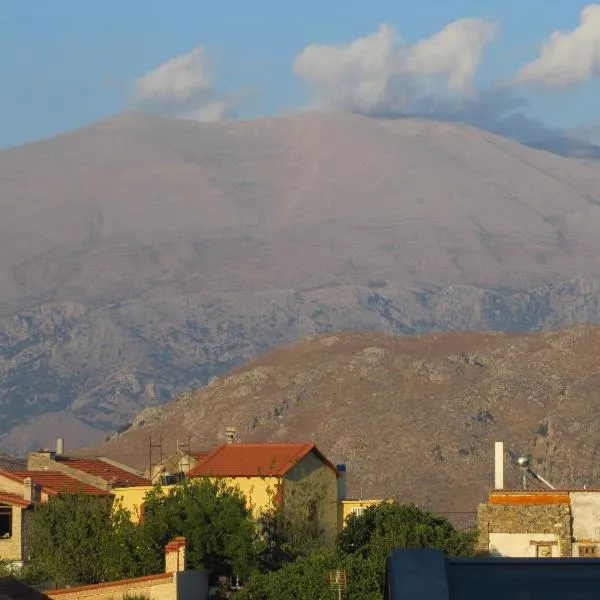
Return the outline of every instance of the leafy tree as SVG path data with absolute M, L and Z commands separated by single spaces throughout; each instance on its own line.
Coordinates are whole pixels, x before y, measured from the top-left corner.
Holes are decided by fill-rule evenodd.
M 473 554 L 475 538 L 473 533 L 457 532 L 446 518 L 435 515 L 412 504 L 400 505 L 395 502 L 388 502 L 366 508 L 360 516 L 352 515 L 346 520 L 346 525 L 338 537 L 338 547 L 345 554 L 361 553 L 364 557 L 381 547 L 383 551 L 389 552 L 393 548 L 441 548 L 449 556 Z
M 131 521 L 127 512 L 119 509 L 113 515 L 110 498 L 99 498 L 83 494 L 66 494 L 51 499 L 46 503 L 36 505 L 25 534 L 30 560 L 26 573 L 27 580 L 51 581 L 58 586 L 82 585 L 146 574 L 149 564 L 140 532 Z
M 329 570 L 338 568 L 338 559 L 334 550 L 323 550 L 314 552 L 285 565 L 278 570 L 265 574 L 258 574 L 253 576 L 241 592 L 237 595 L 238 600 L 331 600 L 331 592 L 328 585 L 327 576 Z
M 207 478 L 198 478 L 166 490 L 158 486 L 148 493 L 144 502 L 144 519 L 141 528 L 144 540 L 151 540 L 156 564 L 163 560 L 165 544 L 177 536 L 184 536 L 187 541 L 187 562 L 190 569 L 208 569 L 213 581 L 220 576 L 236 575 L 242 579 L 247 578 L 255 565 L 254 545 L 256 526 L 243 494 L 238 488 L 231 487 L 220 480 L 212 481 Z
M 271 500 L 271 509 L 264 512 L 258 519 L 260 538 L 258 553 L 259 569 L 264 572 L 276 570 L 300 557 L 307 556 L 316 550 L 333 547 L 333 540 L 322 520 L 322 515 L 326 494 L 325 488 L 309 480 L 298 484 L 286 491 L 285 503 L 279 503 Z M 272 496 L 272 491 L 268 490 Z
M 475 535 L 471 533 L 458 533 L 446 519 L 434 515 L 413 505 L 399 505 L 395 503 L 387 503 L 368 508 L 359 516 L 352 515 L 348 520 L 345 528 L 338 537 L 336 551 L 326 550 L 316 551 L 285 565 L 277 571 L 252 577 L 250 581 L 240 595 L 240 600 L 319 600 L 332 597 L 327 584 L 328 570 L 340 568 L 346 571 L 348 579 L 348 600 L 382 600 L 386 559 L 393 548 L 410 547 L 439 547 L 448 555 L 473 555 Z

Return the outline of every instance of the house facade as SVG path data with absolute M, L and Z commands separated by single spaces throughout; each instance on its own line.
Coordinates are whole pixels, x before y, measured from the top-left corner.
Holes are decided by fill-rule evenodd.
M 255 517 L 284 501 L 288 507 L 296 506 L 306 511 L 308 518 L 318 518 L 325 528 L 333 532 L 337 529 L 338 517 L 338 471 L 312 443 L 270 443 L 252 444 L 228 443 L 218 445 L 188 471 L 188 478 L 201 477 L 220 479 L 244 493 Z M 143 501 L 151 486 L 138 486 L 126 488 L 114 488 L 116 501 L 132 513 L 132 517 L 138 520 L 143 510 Z M 169 489 L 172 485 L 165 485 L 163 489 Z

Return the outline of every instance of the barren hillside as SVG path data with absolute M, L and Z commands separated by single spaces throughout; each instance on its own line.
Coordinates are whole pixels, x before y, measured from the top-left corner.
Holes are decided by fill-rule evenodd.
M 204 124 L 126 113 L 66 135 L 0 152 L 0 447 L 15 453 L 50 442 L 61 431 L 71 431 L 75 443 L 100 440 L 132 419 L 142 407 L 156 405 L 269 348 L 316 332 L 363 329 L 409 334 L 445 329 L 531 329 L 597 320 L 600 282 L 597 259 L 600 225 L 600 172 L 595 163 L 551 155 L 470 127 L 417 119 L 381 120 L 340 113 L 312 113 L 251 121 Z
M 600 426 L 600 326 L 581 326 L 550 332 L 531 334 L 482 333 L 446 333 L 415 337 L 395 337 L 374 333 L 340 333 L 314 336 L 270 352 L 166 406 L 141 412 L 130 430 L 97 447 L 85 449 L 87 453 L 100 453 L 147 468 L 150 434 L 156 444 L 162 436 L 164 453 L 175 451 L 176 440 L 186 441 L 189 435 L 194 449 L 204 449 L 224 440 L 225 427 L 235 425 L 244 440 L 313 440 L 334 462 L 347 462 L 349 494 L 370 497 L 391 496 L 424 504 L 436 510 L 451 513 L 474 511 L 493 483 L 493 441 L 504 441 L 509 453 L 531 452 L 539 471 L 556 486 L 600 487 L 599 436 Z M 518 485 L 518 474 L 506 456 L 507 485 Z

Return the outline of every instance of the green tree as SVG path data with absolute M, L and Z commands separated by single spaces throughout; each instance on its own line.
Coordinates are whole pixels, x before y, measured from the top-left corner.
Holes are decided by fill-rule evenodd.
M 208 570 L 213 581 L 220 576 L 236 575 L 242 579 L 247 578 L 255 566 L 255 546 L 256 525 L 244 496 L 239 489 L 230 486 L 219 480 L 212 481 L 207 478 L 198 478 L 166 490 L 158 486 L 149 492 L 144 501 L 143 539 L 151 540 L 156 563 L 163 560 L 165 544 L 177 536 L 184 536 L 187 541 L 187 563 L 190 568 Z
M 388 502 L 366 508 L 360 516 L 351 515 L 347 520 L 344 528 L 338 537 L 338 548 L 345 554 L 359 553 L 366 557 L 379 548 L 388 553 L 393 548 L 441 548 L 448 556 L 465 555 L 472 555 L 474 551 L 475 536 L 473 532 L 457 532 L 447 519 L 433 514 L 412 504 L 400 505 L 395 502 Z
M 300 557 L 306 556 L 319 549 L 327 549 L 333 547 L 334 537 L 327 529 L 322 517 L 326 493 L 325 487 L 308 480 L 289 487 L 286 491 L 285 502 L 279 503 L 271 499 L 272 508 L 262 513 L 257 522 L 260 535 L 258 547 L 258 562 L 260 570 L 264 572 L 276 570 Z
M 319 600 L 332 597 L 327 584 L 328 571 L 337 568 L 345 570 L 348 578 L 348 600 L 382 600 L 386 559 L 394 548 L 411 547 L 439 547 L 448 555 L 473 555 L 475 534 L 457 532 L 446 519 L 432 514 L 413 505 L 399 505 L 395 503 L 386 503 L 366 509 L 360 516 L 353 515 L 348 519 L 346 527 L 338 537 L 336 551 L 324 550 L 312 552 L 309 556 L 299 558 L 274 572 L 253 576 L 240 595 L 240 600 Z
M 113 513 L 110 498 L 99 498 L 83 494 L 66 494 L 51 499 L 46 503 L 37 505 L 25 531 L 26 543 L 30 559 L 26 572 L 28 579 L 51 582 L 57 586 L 83 585 L 146 574 L 148 567 L 148 551 L 144 552 L 143 539 L 126 511 L 119 509 Z

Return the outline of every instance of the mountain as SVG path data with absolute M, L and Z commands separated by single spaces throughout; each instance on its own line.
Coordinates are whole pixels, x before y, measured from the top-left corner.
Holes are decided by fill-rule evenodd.
M 0 152 L 0 447 L 15 454 L 52 443 L 53 438 L 68 431 L 73 445 L 100 441 L 132 420 L 143 407 L 157 405 L 270 348 L 316 332 L 367 329 L 410 334 L 458 328 L 531 330 L 598 319 L 599 279 L 597 256 L 600 226 L 600 171 L 588 162 L 545 153 L 468 126 L 411 118 L 390 121 L 334 112 L 206 124 L 125 113 L 62 136 Z
M 600 160 L 600 146 L 591 143 L 581 139 L 568 136 L 556 136 L 528 143 L 526 145 L 533 148 L 553 153 L 561 156 L 570 157 L 574 157 L 582 159 Z
M 504 441 L 507 454 L 531 453 L 534 467 L 555 486 L 599 488 L 600 484 L 600 445 L 597 433 L 600 429 L 600 326 L 582 326 L 532 334 L 481 332 L 452 332 L 411 337 L 366 333 L 338 333 L 315 335 L 291 345 L 277 348 L 165 406 L 142 411 L 128 431 L 85 453 L 108 455 L 147 469 L 150 434 L 155 445 L 162 436 L 164 454 L 175 451 L 176 441 L 191 438 L 191 448 L 204 449 L 224 440 L 226 426 L 236 426 L 242 441 L 313 440 L 332 461 L 347 463 L 349 495 L 368 497 L 395 497 L 402 501 L 413 501 L 448 514 L 474 511 L 494 482 L 494 441 Z M 505 462 L 506 486 L 520 487 L 520 474 L 508 455 Z

